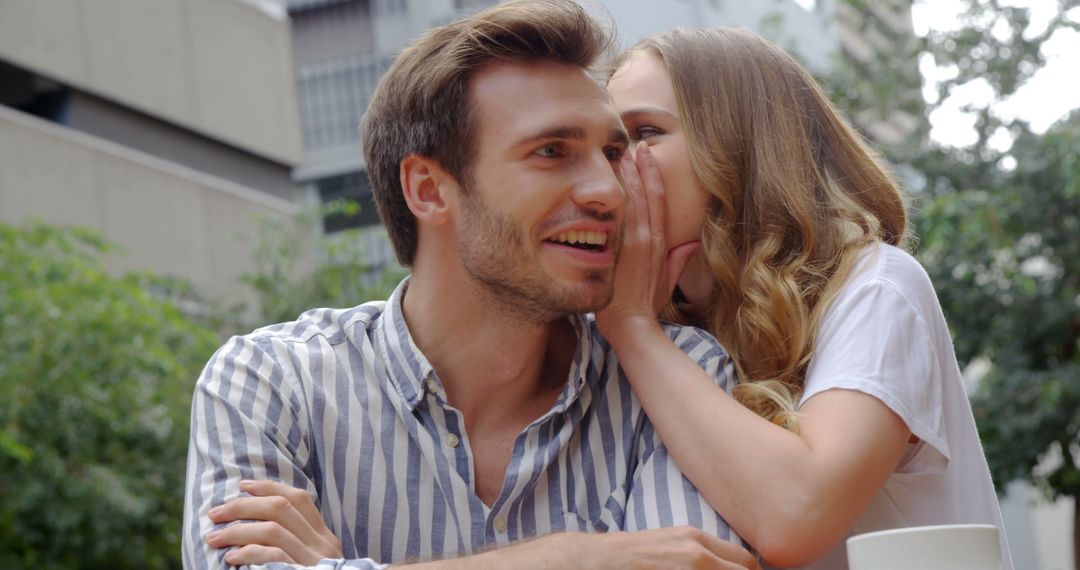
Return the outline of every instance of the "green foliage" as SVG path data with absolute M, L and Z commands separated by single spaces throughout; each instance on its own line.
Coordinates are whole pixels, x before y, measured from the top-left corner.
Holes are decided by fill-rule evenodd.
M 292 223 L 268 221 L 254 252 L 259 270 L 246 278 L 255 289 L 263 309 L 241 319 L 242 307 L 225 311 L 204 299 L 185 281 L 145 275 L 109 276 L 102 259 L 113 251 L 96 232 L 31 223 L 18 227 L 0 226 L 0 406 L 0 568 L 178 568 L 190 402 L 194 381 L 224 334 L 243 333 L 256 326 L 295 318 L 301 311 L 318 306 L 349 306 L 384 297 L 403 275 L 403 269 L 375 269 L 364 263 L 358 231 L 321 237 L 315 228 L 323 212 L 313 212 Z M 206 315 L 196 320 L 176 309 L 177 302 Z M 349 213 L 351 206 L 335 205 L 327 211 Z M 321 262 L 309 263 L 314 252 Z
M 1012 170 L 999 168 L 971 174 L 986 186 L 941 194 L 929 204 L 918 221 L 923 237 L 922 257 L 934 278 L 956 336 L 957 353 L 965 361 L 984 356 L 994 365 L 973 401 L 988 458 L 998 486 L 1022 477 L 1042 487 L 1049 496 L 1080 496 L 1080 474 L 1072 459 L 1080 439 L 1080 279 L 1080 195 L 1077 191 L 1080 179 L 1080 112 L 1041 135 L 1023 130 L 1011 152 L 1017 163 Z M 1062 459 L 1049 475 L 1037 468 L 1047 452 Z
M 383 231 L 379 229 L 351 229 L 328 235 L 321 234 L 318 227 L 325 215 L 354 216 L 360 206 L 354 202 L 339 201 L 305 213 L 289 222 L 271 218 L 261 220 L 261 234 L 254 250 L 256 271 L 243 278 L 255 291 L 259 300 L 261 324 L 294 320 L 303 311 L 318 307 L 350 307 L 371 300 L 385 299 L 405 275 L 406 271 L 395 264 L 389 267 L 376 267 L 366 261 L 364 231 Z M 316 261 L 310 268 L 313 255 Z
M 75 229 L 54 229 L 37 223 L 15 227 L 0 225 L 0 395 L 0 563 L 0 567 L 139 568 L 177 567 L 189 405 L 194 378 L 218 343 L 214 333 L 192 322 L 168 303 L 146 293 L 156 280 L 145 276 L 110 277 L 104 270 L 102 256 L 110 250 L 96 233 Z
M 954 336 L 961 365 L 979 358 L 991 366 L 972 401 L 984 446 L 998 488 L 1015 479 L 1031 480 L 1050 496 L 1080 496 L 1080 474 L 1075 459 L 1080 448 L 1080 230 L 1080 111 L 1041 134 L 1032 132 L 1024 121 L 997 116 L 992 104 L 1011 96 L 1046 63 L 1041 45 L 1059 29 L 1080 27 L 1080 22 L 1065 15 L 1077 0 L 1060 1 L 1058 12 L 1044 31 L 1032 30 L 1028 9 L 1003 5 L 995 0 L 964 0 L 963 24 L 958 30 L 932 32 L 910 48 L 883 54 L 882 64 L 871 69 L 839 71 L 823 79 L 841 105 L 853 116 L 888 116 L 891 93 L 911 92 L 910 69 L 920 54 L 953 71 L 952 77 L 935 86 L 915 135 L 903 146 L 883 149 L 893 161 L 907 165 L 920 183 L 914 190 L 913 226 L 920 238 L 920 258 L 933 279 Z M 950 148 L 927 143 L 928 114 L 942 104 L 956 88 L 976 80 L 994 95 L 989 105 L 968 108 L 976 117 L 977 140 L 968 147 Z M 990 144 L 992 136 L 1007 133 L 1014 143 L 1007 150 Z M 866 3 L 849 0 L 860 13 L 870 14 Z

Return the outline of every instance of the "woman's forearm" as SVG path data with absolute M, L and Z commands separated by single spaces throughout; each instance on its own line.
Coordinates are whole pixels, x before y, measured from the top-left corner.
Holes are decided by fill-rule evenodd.
M 720 514 L 773 565 L 799 565 L 812 562 L 836 545 L 896 464 L 878 467 L 867 477 L 840 472 L 847 466 L 879 461 L 876 457 L 847 457 L 863 448 L 861 441 L 854 451 L 837 451 L 829 444 L 814 445 L 830 438 L 842 423 L 811 421 L 810 440 L 768 422 L 732 399 L 700 368 L 669 340 L 657 323 L 642 319 L 607 332 L 624 370 L 644 408 L 679 467 Z

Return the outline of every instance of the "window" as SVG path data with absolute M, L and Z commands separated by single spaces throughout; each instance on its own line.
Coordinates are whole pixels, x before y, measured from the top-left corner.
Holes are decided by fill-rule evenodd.
M 347 229 L 376 225 L 381 224 L 374 202 L 370 183 L 365 172 L 361 171 L 327 177 L 314 181 L 315 186 L 318 190 L 321 202 L 325 204 L 334 202 L 338 200 L 346 200 L 354 202 L 360 207 L 359 211 L 353 215 L 347 215 L 343 213 L 332 213 L 323 219 L 324 232 L 332 233 Z
M 7 106 L 52 122 L 67 124 L 71 100 L 71 90 L 67 87 L 16 66 L 0 61 L 0 105 Z

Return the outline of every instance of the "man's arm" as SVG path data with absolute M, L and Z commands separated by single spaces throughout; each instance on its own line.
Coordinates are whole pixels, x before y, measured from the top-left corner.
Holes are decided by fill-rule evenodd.
M 696 528 L 683 526 L 631 533 L 625 532 L 590 534 L 575 532 L 560 533 L 467 557 L 402 566 L 412 570 L 501 570 L 505 568 L 519 568 L 529 570 L 564 570 L 568 568 L 635 570 L 672 567 L 708 570 L 760 570 L 760 566 L 745 549 Z M 303 518 L 308 518 L 316 533 L 327 532 L 320 518 L 311 518 L 310 513 L 317 513 L 309 495 L 277 482 L 261 481 L 244 483 L 254 498 L 230 500 L 215 518 L 226 521 L 258 518 L 262 523 L 228 527 L 214 541 L 240 547 L 230 552 L 232 563 L 253 568 L 281 569 L 294 568 L 296 548 L 303 547 L 300 535 L 307 532 Z M 324 559 L 313 563 L 312 570 L 379 567 L 371 561 L 351 561 Z M 243 532 L 246 526 L 252 528 L 252 532 Z
M 197 382 L 193 401 L 187 472 L 182 548 L 184 568 L 229 568 L 235 555 L 230 548 L 216 548 L 207 543 L 208 536 L 222 533 L 228 521 L 222 519 L 219 510 L 226 501 L 243 497 L 249 490 L 241 487 L 241 481 L 254 479 L 282 481 L 307 497 L 322 529 L 326 528 L 311 499 L 316 490 L 303 466 L 309 457 L 306 407 L 292 377 L 279 363 L 269 339 L 247 336 L 233 338 L 214 354 Z M 303 562 L 311 563 L 330 555 L 338 559 L 341 555 L 340 542 L 327 530 L 324 535 L 304 534 L 312 555 Z M 350 562 L 347 567 L 371 569 L 382 567 L 369 559 Z M 231 525 L 230 532 L 249 532 L 263 523 Z

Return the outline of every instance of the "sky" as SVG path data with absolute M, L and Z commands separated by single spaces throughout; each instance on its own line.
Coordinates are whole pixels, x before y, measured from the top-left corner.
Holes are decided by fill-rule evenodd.
M 1080 106 L 1080 91 L 1076 86 L 1076 76 L 1080 68 L 1080 33 L 1072 30 L 1059 30 L 1042 46 L 1047 60 L 1046 65 L 1012 97 L 995 105 L 992 111 L 1004 118 L 1020 118 L 1026 120 L 1036 132 L 1043 132 L 1053 123 L 1073 109 Z M 962 146 L 975 142 L 974 117 L 959 110 L 965 104 L 985 105 L 991 99 L 989 85 L 980 79 L 954 91 L 954 95 L 930 116 L 932 128 L 930 137 L 943 145 Z M 945 30 L 956 29 L 962 25 L 960 17 L 962 3 L 956 0 L 917 0 L 911 8 L 915 33 L 923 36 L 930 30 Z M 1025 33 L 1029 36 L 1043 32 L 1057 9 L 1057 0 L 1002 0 L 1003 5 L 1031 8 L 1031 24 Z M 948 76 L 949 70 L 936 67 L 931 56 L 925 56 L 919 63 L 926 87 L 939 78 Z M 1005 151 L 1011 142 L 1007 134 L 1001 133 L 991 140 L 991 145 Z M 1080 22 L 1080 6 L 1066 13 L 1072 20 Z M 930 98 L 933 94 L 932 88 L 924 88 L 924 96 Z

